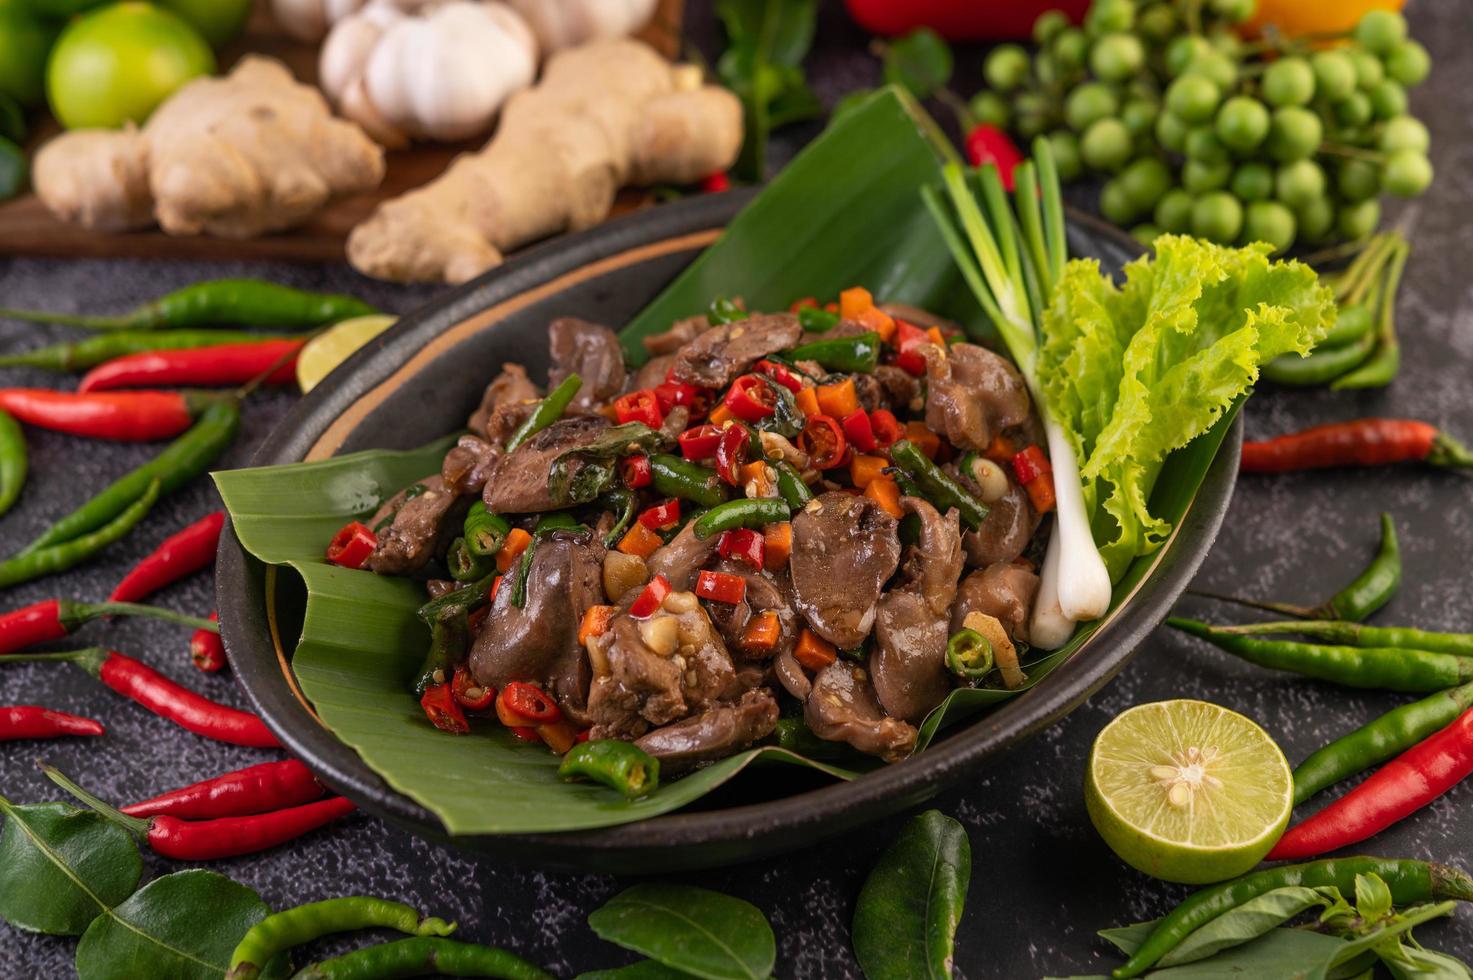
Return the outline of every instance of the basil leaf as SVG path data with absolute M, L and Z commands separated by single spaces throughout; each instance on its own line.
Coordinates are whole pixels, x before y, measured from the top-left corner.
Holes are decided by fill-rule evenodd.
M 1254 939 L 1312 908 L 1324 908 L 1330 901 L 1314 888 L 1288 886 L 1264 893 L 1220 915 L 1188 935 L 1183 941 L 1159 960 L 1158 966 L 1163 968 L 1204 959 L 1230 947 L 1241 945 Z
M 58 935 L 80 935 L 101 912 L 127 898 L 136 889 L 142 873 L 142 861 L 136 841 L 127 831 L 96 813 L 59 803 L 14 805 L 0 797 L 0 811 L 6 818 L 0 837 L 0 917 L 19 929 Z
M 643 960 L 624 967 L 590 972 L 578 975 L 574 980 L 686 980 L 694 975 L 671 968 L 653 960 Z
M 653 883 L 637 885 L 615 896 L 589 916 L 589 924 L 599 937 L 647 956 L 669 967 L 712 980 L 762 980 L 770 975 L 776 958 L 775 938 L 767 919 L 758 908 L 740 899 L 692 886 Z
M 971 873 L 970 845 L 964 827 L 938 810 L 929 810 L 910 820 L 880 858 L 860 892 L 852 927 L 854 952 L 868 980 L 951 977 L 955 931 L 963 910 Z
M 219 980 L 227 970 L 234 949 L 246 932 L 271 912 L 255 891 L 211 870 L 193 869 L 177 872 L 152 881 L 121 904 L 97 917 L 83 934 L 76 951 L 76 966 L 80 980 L 129 980 L 145 976 L 153 980 Z
M 1329 980 L 1331 971 L 1348 944 L 1341 940 L 1315 932 L 1280 927 L 1257 939 L 1204 960 L 1147 973 L 1148 980 L 1242 980 L 1246 978 L 1293 978 L 1297 980 Z M 1109 980 L 1106 976 L 1093 977 L 1047 978 L 1047 980 Z
M 1357 874 L 1354 884 L 1357 911 L 1365 921 L 1376 921 L 1392 913 L 1394 904 L 1391 892 L 1385 881 L 1378 875 Z
M 953 58 L 950 48 L 939 34 L 928 28 L 920 28 L 886 45 L 883 60 L 883 75 L 886 82 L 904 87 L 918 100 L 928 98 L 947 85 L 953 73 Z

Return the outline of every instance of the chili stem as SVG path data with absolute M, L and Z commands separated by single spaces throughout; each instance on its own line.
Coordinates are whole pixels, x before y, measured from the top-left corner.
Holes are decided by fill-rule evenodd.
M 84 789 L 53 766 L 43 761 L 38 760 L 37 765 L 46 776 L 65 791 L 82 802 L 102 816 L 143 840 L 147 838 L 150 825 L 148 820 L 129 816 Z

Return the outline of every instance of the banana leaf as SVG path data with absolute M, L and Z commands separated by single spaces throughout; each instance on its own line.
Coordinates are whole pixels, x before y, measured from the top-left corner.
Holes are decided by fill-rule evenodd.
M 324 723 L 388 783 L 437 815 L 451 834 L 543 832 L 616 825 L 675 810 L 701 797 L 757 761 L 806 765 L 840 779 L 855 779 L 873 760 L 840 766 L 771 746 L 750 750 L 665 785 L 646 799 L 627 803 L 602 786 L 564 783 L 556 777 L 557 759 L 543 747 L 521 744 L 493 721 L 481 724 L 469 737 L 452 737 L 430 727 L 409 687 L 430 638 L 415 614 L 424 594 L 416 582 L 330 566 L 321 558 L 327 541 L 343 523 L 370 514 L 381 500 L 436 469 L 447 444 L 443 441 L 411 452 L 369 451 L 318 462 L 217 473 L 214 477 L 244 548 L 263 563 L 293 569 L 306 587 L 305 617 L 291 661 L 298 683 Z M 942 151 L 932 122 L 898 90 L 885 89 L 845 116 L 805 150 L 734 220 L 723 235 L 626 328 L 622 336 L 631 359 L 643 358 L 641 338 L 706 307 L 715 295 L 742 296 L 751 308 L 784 308 L 798 296 L 831 294 L 859 282 L 884 299 L 914 303 L 947 314 L 980 336 L 986 324 L 919 198 L 919 188 L 939 180 Z M 1159 481 L 1152 511 L 1178 523 L 1195 494 L 1230 423 L 1231 418 L 1169 459 Z M 990 689 L 958 689 L 922 725 L 921 745 L 929 743 L 941 727 L 1017 693 Z M 1092 631 L 1085 626 L 1068 647 L 1024 664 L 1032 686 L 1074 653 Z M 1155 564 L 1151 556 L 1137 561 L 1115 592 L 1122 603 Z

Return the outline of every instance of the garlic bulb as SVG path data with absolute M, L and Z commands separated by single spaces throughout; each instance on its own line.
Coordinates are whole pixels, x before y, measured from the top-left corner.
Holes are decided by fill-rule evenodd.
M 599 38 L 628 35 L 638 31 L 652 18 L 658 0 L 508 0 L 527 21 L 535 33 L 544 58 L 558 50 L 583 44 Z

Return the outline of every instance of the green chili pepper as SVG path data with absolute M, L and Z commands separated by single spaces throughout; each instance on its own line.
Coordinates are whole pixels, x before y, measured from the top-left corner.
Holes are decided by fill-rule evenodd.
M 148 331 L 166 327 L 181 328 L 234 324 L 262 327 L 315 327 L 381 311 L 355 298 L 343 295 L 312 293 L 259 280 L 243 279 L 224 279 L 195 284 L 167 294 L 120 316 L 81 316 L 40 311 L 0 310 L 0 317 L 100 330 Z
M 233 441 L 239 426 L 240 414 L 239 404 L 232 400 L 212 403 L 200 416 L 193 427 L 180 436 L 151 461 L 123 476 L 71 513 L 55 523 L 22 551 L 23 555 L 78 537 L 105 525 L 141 496 L 154 480 L 159 481 L 159 497 L 167 496 L 204 472 Z
M 1402 562 L 1394 522 L 1389 514 L 1383 513 L 1381 517 L 1381 539 L 1377 554 L 1360 575 L 1327 602 L 1329 618 L 1358 622 L 1367 618 L 1387 603 L 1394 596 L 1402 581 Z
M 0 366 L 23 366 L 59 371 L 83 370 L 113 359 L 133 354 L 161 350 L 194 349 L 230 344 L 246 344 L 279 339 L 306 339 L 301 335 L 248 331 L 198 330 L 172 330 L 144 332 L 119 332 L 89 337 L 81 341 L 58 344 L 0 357 Z
M 1278 384 L 1289 386 L 1317 386 L 1327 384 L 1359 366 L 1369 358 L 1376 343 L 1376 338 L 1370 333 L 1342 346 L 1315 351 L 1306 357 L 1285 353 L 1262 365 L 1261 372 L 1263 377 Z
M 1371 357 L 1353 371 L 1340 377 L 1331 384 L 1332 390 L 1358 389 L 1388 386 L 1398 373 L 1401 359 L 1399 342 L 1395 325 L 1394 310 L 1396 294 L 1410 248 L 1401 241 L 1391 257 L 1386 279 L 1380 289 L 1375 350 Z
M 1276 867 L 1197 891 L 1162 919 L 1125 965 L 1112 972 L 1115 980 L 1128 980 L 1140 976 L 1197 929 L 1226 912 L 1274 889 L 1295 886 L 1314 888 L 1335 887 L 1345 894 L 1353 894 L 1357 875 L 1376 875 L 1383 879 L 1391 891 L 1393 902 L 1397 906 L 1442 899 L 1473 901 L 1473 878 L 1457 869 L 1428 862 L 1361 857 L 1349 857 Z
M 432 685 L 449 681 L 455 667 L 466 658 L 469 646 L 469 633 L 467 608 L 463 606 L 447 608 L 431 622 L 431 641 L 429 649 L 417 675 L 414 687 L 415 695 L 423 695 L 424 691 Z
M 829 370 L 854 373 L 873 373 L 878 364 L 881 342 L 878 334 L 873 331 L 844 337 L 823 339 L 790 349 L 787 353 L 793 360 L 813 360 Z
M 1316 345 L 1316 350 L 1323 350 L 1342 346 L 1360 340 L 1373 331 L 1375 325 L 1371 311 L 1362 304 L 1356 303 L 1342 306 L 1338 309 L 1336 323 L 1321 341 Z
M 599 782 L 619 792 L 629 799 L 635 799 L 654 792 L 659 782 L 659 761 L 631 742 L 615 739 L 600 739 L 577 744 L 565 754 L 557 774 L 566 780 L 581 777 Z
M 1473 683 L 1435 693 L 1425 699 L 1399 707 L 1314 752 L 1294 770 L 1294 805 L 1299 805 L 1323 789 L 1398 755 L 1450 724 L 1473 705 Z
M 493 570 L 480 579 L 444 594 L 428 602 L 417 610 L 416 615 L 422 622 L 431 627 L 442 619 L 457 612 L 469 613 L 489 601 L 489 593 L 499 573 Z
M 707 312 L 707 318 L 710 325 L 714 327 L 749 318 L 749 313 L 724 296 L 718 296 L 712 300 Z
M 837 325 L 841 318 L 838 313 L 827 311 L 815 306 L 806 306 L 799 309 L 797 313 L 799 322 L 805 332 L 812 333 L 823 333 Z
M 554 531 L 560 530 L 587 529 L 567 513 L 557 512 L 548 514 L 540 518 L 532 534 L 532 539 L 519 558 L 511 600 L 512 605 L 521 609 L 525 603 L 527 582 L 534 555 L 539 542 Z
M 1404 627 L 1381 627 L 1341 621 L 1315 621 L 1311 620 L 1239 625 L 1219 628 L 1224 632 L 1247 635 L 1278 634 L 1298 634 L 1345 645 L 1363 647 L 1394 647 L 1469 656 L 1473 656 L 1473 633 L 1458 633 L 1436 632 Z
M 649 457 L 653 489 L 662 496 L 688 500 L 706 507 L 714 507 L 726 499 L 725 486 L 713 469 L 676 456 L 665 454 L 656 454 Z
M 458 977 L 490 977 L 505 980 L 554 980 L 551 974 L 505 950 L 435 937 L 415 937 L 362 948 L 338 957 L 307 966 L 294 975 L 294 980 L 380 980 L 438 973 Z
M 1197 621 L 1173 617 L 1167 620 L 1168 625 L 1208 641 L 1226 651 L 1260 666 L 1289 671 L 1351 687 L 1417 693 L 1430 693 L 1473 680 L 1473 659 L 1435 652 L 1392 648 L 1331 646 L 1283 641 L 1272 641 L 1220 631 Z
M 232 954 L 226 980 L 255 980 L 264 968 L 281 953 L 330 934 L 374 928 L 388 928 L 413 936 L 447 937 L 456 929 L 456 925 L 433 917 L 424 917 L 414 908 L 402 903 L 376 897 L 350 896 L 309 903 L 269 915 L 251 928 L 240 941 Z
M 465 538 L 459 537 L 452 542 L 447 553 L 447 564 L 452 578 L 459 582 L 469 582 L 484 577 L 494 566 L 494 562 L 490 557 L 476 555 L 471 552 Z
M 128 506 L 108 523 L 95 531 L 46 547 L 31 549 L 0 563 L 0 589 L 71 568 L 124 537 L 149 511 L 160 495 L 160 479 L 154 478 L 147 486 L 142 496 Z
M 570 374 L 540 402 L 524 422 L 519 426 L 508 440 L 506 446 L 506 451 L 511 452 L 518 448 L 530 437 L 550 425 L 561 417 L 581 387 L 581 378 L 575 373 Z
M 770 524 L 789 520 L 792 512 L 786 501 L 780 498 L 754 498 L 727 501 L 712 508 L 700 517 L 694 525 L 697 538 L 704 539 L 718 533 L 743 527 L 758 529 Z
M 477 500 L 470 507 L 464 522 L 463 531 L 466 549 L 474 556 L 485 558 L 494 556 L 502 547 L 510 530 L 510 525 L 506 519 L 488 510 L 482 500 Z
M 899 440 L 890 449 L 890 457 L 893 463 L 907 474 L 922 496 L 944 513 L 948 508 L 956 507 L 963 523 L 972 530 L 978 530 L 987 516 L 989 508 L 965 489 L 962 485 L 939 468 L 908 440 Z
M 630 490 L 621 488 L 609 491 L 602 496 L 601 502 L 605 510 L 611 511 L 617 515 L 614 525 L 606 535 L 603 541 L 605 548 L 614 548 L 622 538 L 637 515 L 639 507 L 639 499 L 637 494 Z
M 969 628 L 962 628 L 949 638 L 946 653 L 946 664 L 951 673 L 965 681 L 974 682 L 981 680 L 994 668 L 994 654 L 991 644 L 981 633 Z
M 28 453 L 22 429 L 12 416 L 0 410 L 0 516 L 9 511 L 18 498 L 26 479 L 28 468 Z
M 792 511 L 798 511 L 814 498 L 814 494 L 794 466 L 784 461 L 779 461 L 771 464 L 776 474 L 779 494 Z

